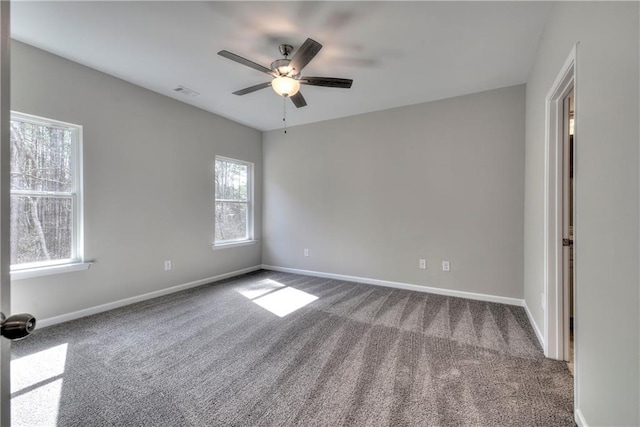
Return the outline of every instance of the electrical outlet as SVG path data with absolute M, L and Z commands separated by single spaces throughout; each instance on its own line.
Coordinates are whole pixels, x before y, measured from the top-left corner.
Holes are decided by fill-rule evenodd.
M 419 259 L 419 268 L 422 269 L 426 269 L 427 267 L 427 261 L 424 259 Z
M 306 248 L 304 250 L 304 255 L 305 257 L 309 257 L 310 256 L 309 254 L 309 250 L 310 249 Z
M 172 264 L 171 260 L 168 260 L 164 261 L 164 269 L 165 271 L 169 271 L 172 270 Z
M 450 262 L 448 261 L 442 261 L 442 270 L 446 272 L 449 272 L 450 270 Z

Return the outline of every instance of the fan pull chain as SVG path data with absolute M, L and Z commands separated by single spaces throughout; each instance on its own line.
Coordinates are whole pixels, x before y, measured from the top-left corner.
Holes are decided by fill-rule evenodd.
M 283 97 L 283 114 L 284 130 L 284 134 L 287 134 L 287 130 L 286 113 L 286 105 L 287 97 Z

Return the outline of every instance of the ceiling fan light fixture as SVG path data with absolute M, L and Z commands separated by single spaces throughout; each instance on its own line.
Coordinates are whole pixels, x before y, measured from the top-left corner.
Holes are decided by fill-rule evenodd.
M 278 95 L 286 97 L 290 97 L 296 94 L 300 90 L 300 85 L 299 81 L 290 77 L 280 76 L 273 79 L 271 85 L 273 89 Z

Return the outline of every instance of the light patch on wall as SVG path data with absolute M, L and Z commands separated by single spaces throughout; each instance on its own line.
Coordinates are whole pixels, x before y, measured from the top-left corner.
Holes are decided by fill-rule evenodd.
M 247 298 L 251 300 L 256 304 L 278 316 L 283 317 L 305 306 L 318 299 L 318 297 L 270 279 L 266 279 L 253 284 L 238 288 L 236 291 Z
M 63 382 L 63 376 L 65 369 L 67 350 L 67 343 L 58 346 L 16 359 L 11 361 L 11 410 L 12 425 L 20 426 L 35 425 L 56 425 Z

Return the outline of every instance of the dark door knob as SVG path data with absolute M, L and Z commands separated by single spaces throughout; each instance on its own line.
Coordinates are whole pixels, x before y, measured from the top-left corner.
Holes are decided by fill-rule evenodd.
M 36 320 L 32 315 L 25 313 L 18 314 L 5 318 L 4 314 L 0 313 L 0 329 L 1 335 L 10 340 L 16 340 L 24 338 L 31 334 L 35 328 L 36 324 Z

